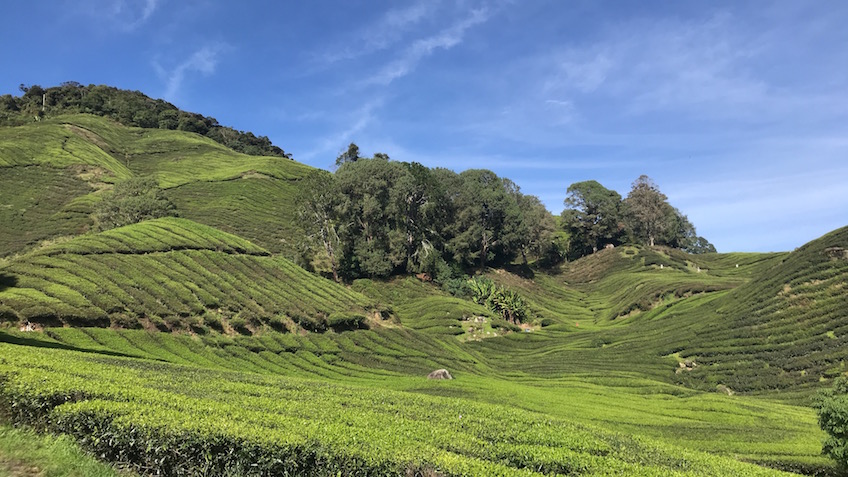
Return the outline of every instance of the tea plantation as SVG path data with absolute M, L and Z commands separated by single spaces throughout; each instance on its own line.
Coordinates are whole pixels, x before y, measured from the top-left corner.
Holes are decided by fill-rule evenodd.
M 840 470 L 820 453 L 824 435 L 810 406 L 817 392 L 845 373 L 848 350 L 848 228 L 839 229 L 792 252 L 691 255 L 662 247 L 621 246 L 551 268 L 514 264 L 481 272 L 486 278 L 522 296 L 530 318 L 520 328 L 464 296 L 453 296 L 425 276 L 337 283 L 300 267 L 293 262 L 302 233 L 293 203 L 309 167 L 285 158 L 246 156 L 192 133 L 124 127 L 101 117 L 73 114 L 0 131 L 0 476 L 12 461 L 47 469 L 41 450 L 24 459 L 8 444 L 11 434 L 31 436 L 34 448 L 92 456 L 141 475 L 397 475 L 401 476 L 530 475 L 740 476 L 803 475 L 837 476 Z M 139 175 L 153 176 L 179 214 L 98 232 L 91 214 L 114 183 Z M 425 375 L 443 367 L 456 379 L 436 382 Z M 62 434 L 61 449 L 35 443 L 52 434 Z M 112 475 L 112 470 L 92 461 L 97 475 Z

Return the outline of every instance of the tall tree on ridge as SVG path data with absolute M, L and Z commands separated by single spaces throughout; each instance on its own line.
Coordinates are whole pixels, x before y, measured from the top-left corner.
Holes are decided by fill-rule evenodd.
M 595 252 L 606 243 L 618 244 L 622 237 L 624 230 L 621 208 L 621 196 L 616 192 L 606 188 L 595 180 L 573 183 L 567 190 L 568 196 L 564 202 L 566 208 L 562 214 L 562 224 L 571 237 L 571 250 L 573 255 L 580 256 Z
M 642 175 L 632 183 L 632 188 L 624 202 L 624 206 L 628 225 L 633 236 L 652 248 L 658 240 L 668 243 L 664 239 L 666 235 L 673 226 L 675 214 L 674 210 L 667 201 L 667 196 L 660 191 L 656 183 L 646 175 Z

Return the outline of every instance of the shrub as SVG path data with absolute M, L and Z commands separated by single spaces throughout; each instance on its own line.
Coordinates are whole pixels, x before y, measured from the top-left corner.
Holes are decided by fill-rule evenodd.
M 102 202 L 97 206 L 96 215 L 99 230 L 106 230 L 147 220 L 175 215 L 173 203 L 166 197 L 153 178 L 147 177 L 136 177 L 117 184 L 112 192 L 104 195 Z
M 129 329 L 141 329 L 142 325 L 136 317 L 129 316 L 124 314 L 118 314 L 110 316 L 111 325 L 118 328 Z
M 202 319 L 204 324 L 208 327 L 215 330 L 219 332 L 223 332 L 223 325 L 220 318 L 218 316 L 210 314 L 206 314 Z
M 345 331 L 354 330 L 366 327 L 366 317 L 359 314 L 337 313 L 332 313 L 327 320 L 328 326 L 335 331 Z
M 19 321 L 19 318 L 16 312 L 11 308 L 5 305 L 0 304 L 0 323 L 5 322 L 9 322 L 14 323 Z
M 829 435 L 823 445 L 823 453 L 831 457 L 842 467 L 848 469 L 848 378 L 840 377 L 835 380 L 833 388 L 822 393 L 816 403 L 820 426 Z
M 152 325 L 156 327 L 160 331 L 166 332 L 170 330 L 169 329 L 168 324 L 160 317 L 155 315 L 151 315 L 149 319 Z
M 232 329 L 238 333 L 248 335 L 252 334 L 250 330 L 249 330 L 247 326 L 247 322 L 244 318 L 240 317 L 236 317 L 229 320 L 229 324 Z

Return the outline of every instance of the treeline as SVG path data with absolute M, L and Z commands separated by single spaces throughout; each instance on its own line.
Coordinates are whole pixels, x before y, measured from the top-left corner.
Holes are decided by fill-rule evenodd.
M 161 99 L 153 99 L 137 91 L 129 91 L 103 85 L 92 85 L 84 86 L 75 82 L 64 82 L 60 86 L 45 88 L 38 85 L 20 85 L 22 96 L 0 95 L 0 126 L 18 126 L 46 117 L 64 114 L 87 113 L 110 118 L 126 126 L 188 131 L 203 135 L 236 151 L 251 155 L 272 156 L 291 158 L 283 149 L 272 144 L 269 138 L 223 126 L 214 118 L 184 111 Z
M 558 224 L 537 197 L 523 194 L 515 183 L 488 170 L 473 169 L 458 173 L 442 168 L 430 169 L 420 164 L 394 161 L 381 152 L 370 158 L 360 157 L 358 147 L 352 143 L 338 158 L 336 172 L 316 171 L 306 178 L 297 207 L 301 223 L 307 232 L 299 259 L 303 266 L 330 271 L 336 280 L 387 276 L 405 273 L 424 273 L 444 286 L 452 280 L 461 281 L 467 271 L 508 264 L 519 259 L 525 263 L 533 259 L 543 267 L 590 254 L 610 244 L 641 243 L 679 248 L 691 253 L 715 252 L 715 248 L 706 240 L 696 235 L 695 228 L 682 213 L 668 204 L 667 198 L 648 177 L 639 177 L 626 199 L 592 180 L 569 186 L 565 210 Z
M 568 195 L 564 202 L 566 207 L 562 214 L 562 225 L 569 235 L 569 244 L 567 254 L 570 258 L 577 258 L 590 254 L 607 245 L 619 245 L 627 243 L 639 243 L 650 246 L 663 245 L 696 254 L 716 252 L 715 247 L 704 238 L 697 235 L 695 228 L 685 215 L 668 203 L 668 199 L 648 176 L 642 175 L 633 184 L 628 196 L 624 199 L 616 192 L 606 188 L 595 180 L 573 183 L 567 190 Z
M 372 158 L 361 158 L 354 144 L 339 159 L 339 166 L 335 173 L 317 171 L 307 178 L 298 208 L 302 224 L 307 232 L 303 251 L 304 263 L 321 263 L 321 267 L 331 270 L 336 280 L 363 277 L 384 277 L 399 273 L 424 273 L 442 283 L 461 276 L 463 270 L 507 264 L 521 256 L 525 260 L 541 256 L 555 229 L 554 219 L 536 197 L 522 194 L 516 184 L 487 170 L 468 170 L 458 174 L 443 168 L 430 169 L 420 164 L 392 161 L 386 154 L 377 154 Z

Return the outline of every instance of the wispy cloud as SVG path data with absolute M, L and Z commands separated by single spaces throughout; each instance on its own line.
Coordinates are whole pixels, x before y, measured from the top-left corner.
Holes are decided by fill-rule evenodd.
M 174 100 L 179 93 L 184 81 L 189 73 L 199 73 L 205 76 L 213 74 L 217 67 L 219 61 L 219 57 L 227 48 L 226 44 L 218 43 L 204 46 L 197 50 L 184 60 L 169 69 L 162 66 L 157 62 L 153 62 L 159 76 L 165 81 L 165 91 L 163 95 L 166 99 Z
M 483 7 L 471 11 L 469 15 L 434 35 L 416 40 L 407 47 L 398 58 L 384 66 L 378 73 L 365 81 L 365 85 L 387 85 L 397 79 L 407 75 L 413 70 L 421 60 L 431 55 L 438 50 L 448 50 L 461 43 L 467 30 L 488 20 L 491 15 L 491 9 Z
M 376 97 L 344 116 L 343 121 L 350 126 L 332 133 L 326 136 L 318 142 L 318 145 L 312 149 L 298 155 L 298 159 L 307 162 L 315 160 L 318 156 L 325 156 L 329 157 L 330 153 L 335 152 L 340 148 L 356 140 L 356 136 L 366 130 L 376 119 L 376 112 L 384 103 L 383 97 Z M 319 167 L 329 167 L 333 164 L 319 164 Z
M 162 0 L 85 0 L 74 3 L 74 8 L 79 12 L 90 17 L 104 21 L 108 27 L 124 32 L 130 32 L 136 30 L 148 21 L 160 7 Z
M 389 48 L 400 40 L 419 24 L 435 14 L 440 4 L 440 0 L 420 0 L 407 6 L 392 9 L 384 13 L 374 22 L 360 29 L 350 38 L 346 38 L 344 46 L 336 45 L 318 55 L 319 62 L 326 64 L 330 64 L 345 60 L 350 60 Z

